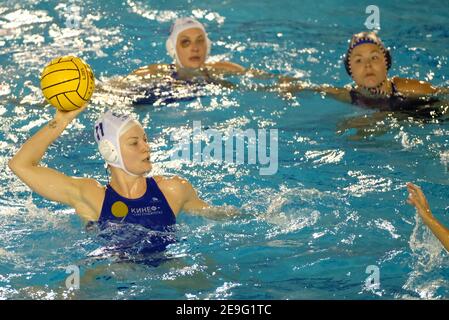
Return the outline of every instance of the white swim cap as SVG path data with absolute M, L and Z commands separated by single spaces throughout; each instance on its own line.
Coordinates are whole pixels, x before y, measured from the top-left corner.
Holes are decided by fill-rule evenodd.
M 185 18 L 180 18 L 175 21 L 172 26 L 170 30 L 170 34 L 166 42 L 166 48 L 169 55 L 182 67 L 183 67 L 178 57 L 176 50 L 176 45 L 177 39 L 180 33 L 188 29 L 195 28 L 199 28 L 205 33 L 207 49 L 206 54 L 206 60 L 210 52 L 211 46 L 211 42 L 208 37 L 206 31 L 204 27 L 200 22 L 193 18 L 189 17 L 183 17 Z
M 100 117 L 95 124 L 94 136 L 98 146 L 99 152 L 108 164 L 115 167 L 120 168 L 132 176 L 137 176 L 127 170 L 124 164 L 121 153 L 119 138 L 123 134 L 134 125 L 141 125 L 138 121 L 127 115 L 115 113 L 109 110 L 100 116 Z

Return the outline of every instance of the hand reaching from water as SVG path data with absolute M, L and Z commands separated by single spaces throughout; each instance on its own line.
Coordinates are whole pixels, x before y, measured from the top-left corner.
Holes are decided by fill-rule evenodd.
M 409 197 L 407 200 L 408 203 L 416 207 L 419 215 L 420 215 L 424 222 L 430 229 L 433 233 L 440 241 L 447 251 L 449 251 L 449 230 L 442 225 L 432 214 L 430 207 L 427 200 L 422 191 L 419 187 L 411 183 L 407 183 L 407 187 L 409 192 Z
M 430 207 L 426 198 L 420 187 L 417 186 L 411 183 L 407 183 L 407 188 L 409 192 L 409 196 L 407 200 L 407 202 L 417 208 L 419 215 L 423 218 L 424 222 L 426 222 L 430 219 L 434 218 L 431 212 Z

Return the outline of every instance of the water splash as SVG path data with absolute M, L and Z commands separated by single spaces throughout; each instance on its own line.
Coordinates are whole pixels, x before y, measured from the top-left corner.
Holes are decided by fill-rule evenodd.
M 321 215 L 319 211 L 308 206 L 311 198 L 315 199 L 322 196 L 321 192 L 315 189 L 305 189 L 296 188 L 292 189 L 285 189 L 273 197 L 269 198 L 269 204 L 266 212 L 258 215 L 258 218 L 263 220 L 275 226 L 274 228 L 269 231 L 266 237 L 269 239 L 273 238 L 280 234 L 284 234 L 294 232 L 302 229 L 306 227 L 315 225 Z
M 391 190 L 393 183 L 391 179 L 382 177 L 378 177 L 375 175 L 370 174 L 366 174 L 361 171 L 355 171 L 351 170 L 347 172 L 349 176 L 357 179 L 357 182 L 346 187 L 343 189 L 346 191 L 352 196 L 357 197 L 361 197 L 368 193 L 375 192 L 386 192 Z
M 415 218 L 415 223 L 414 228 L 410 236 L 409 245 L 412 252 L 412 271 L 403 287 L 403 289 L 411 291 L 415 293 L 422 299 L 433 299 L 442 298 L 436 295 L 438 289 L 442 287 L 449 287 L 445 279 L 436 277 L 437 269 L 441 267 L 443 263 L 444 257 L 442 254 L 443 248 L 441 244 L 428 228 L 422 221 L 417 212 Z M 404 298 L 409 298 L 409 295 L 404 295 Z

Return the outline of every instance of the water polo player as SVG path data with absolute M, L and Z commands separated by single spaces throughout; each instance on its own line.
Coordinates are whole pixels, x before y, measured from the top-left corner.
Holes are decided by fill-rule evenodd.
M 344 62 L 345 68 L 349 76 L 353 79 L 354 85 L 348 86 L 344 88 L 336 88 L 324 86 L 316 86 L 292 85 L 291 80 L 285 81 L 281 84 L 282 90 L 286 90 L 292 92 L 305 89 L 327 93 L 339 100 L 358 105 L 368 107 L 373 107 L 383 110 L 399 110 L 412 109 L 421 106 L 431 104 L 438 101 L 435 95 L 449 92 L 448 88 L 437 88 L 426 82 L 413 79 L 408 79 L 396 77 L 388 78 L 388 71 L 391 67 L 392 63 L 392 58 L 390 53 L 376 33 L 372 32 L 362 32 L 352 36 L 348 50 L 344 58 Z
M 126 115 L 120 115 L 109 111 L 103 114 L 96 123 L 94 135 L 100 152 L 110 169 L 111 175 L 110 182 L 106 187 L 101 185 L 95 179 L 70 177 L 51 168 L 40 166 L 39 163 L 51 143 L 58 138 L 67 126 L 85 107 L 69 112 L 57 110 L 53 119 L 25 142 L 8 164 L 12 171 L 35 192 L 46 198 L 72 207 L 84 220 L 101 222 L 112 221 L 138 224 L 153 230 L 162 230 L 176 223 L 176 216 L 182 211 L 211 217 L 220 218 L 235 214 L 235 210 L 222 207 L 212 207 L 198 197 L 196 192 L 189 182 L 178 177 L 166 178 L 159 176 L 147 177 L 152 167 L 150 160 L 150 149 L 144 129 L 139 122 Z
M 204 27 L 200 22 L 193 18 L 187 17 L 177 19 L 172 26 L 169 37 L 166 41 L 166 48 L 169 56 L 173 58 L 174 64 L 154 64 L 140 68 L 131 74 L 144 77 L 149 75 L 160 76 L 164 76 L 168 75 L 176 79 L 189 79 L 200 76 L 205 77 L 212 75 L 231 73 L 242 73 L 246 69 L 236 63 L 222 61 L 220 62 L 206 63 L 211 50 L 211 42 Z
M 224 79 L 225 76 L 233 74 L 242 74 L 246 72 L 245 68 L 232 62 L 206 62 L 211 50 L 211 43 L 203 25 L 195 19 L 186 17 L 177 19 L 172 26 L 169 37 L 166 41 L 166 48 L 169 55 L 175 62 L 171 64 L 152 64 L 138 69 L 114 85 L 120 88 L 124 87 L 132 94 L 132 104 L 137 105 L 155 105 L 166 104 L 183 101 L 190 101 L 209 94 L 205 88 L 209 85 L 217 85 L 221 88 L 233 88 L 234 84 Z M 210 88 L 213 93 L 218 91 Z

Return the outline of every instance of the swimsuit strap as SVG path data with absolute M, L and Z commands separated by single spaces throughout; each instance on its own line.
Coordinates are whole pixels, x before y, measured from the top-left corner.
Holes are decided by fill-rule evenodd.
M 398 91 L 394 82 L 394 81 L 391 80 L 390 83 L 391 81 L 391 85 L 392 91 L 391 96 L 397 96 L 401 95 Z
M 170 64 L 169 66 L 171 73 L 171 77 L 176 80 L 178 80 L 178 73 L 176 69 L 176 65 L 174 64 Z

